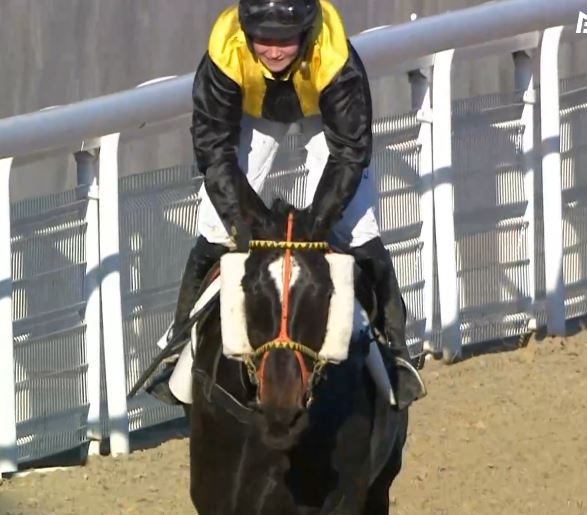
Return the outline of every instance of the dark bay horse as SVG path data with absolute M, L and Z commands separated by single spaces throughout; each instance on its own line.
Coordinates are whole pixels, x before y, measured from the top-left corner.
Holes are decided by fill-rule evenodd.
M 317 365 L 311 351 L 318 354 L 324 341 L 333 286 L 324 252 L 315 250 L 292 250 L 296 278 L 289 288 L 286 326 L 289 337 L 310 351 L 302 353 L 283 347 L 267 349 L 252 366 L 223 356 L 219 303 L 213 303 L 198 322 L 197 346 L 193 368 L 193 402 L 191 410 L 191 498 L 200 515 L 387 515 L 389 510 L 389 488 L 400 469 L 408 422 L 407 410 L 395 410 L 377 393 L 365 364 L 370 342 L 362 337 L 350 343 L 347 359 L 340 363 Z M 284 257 L 284 251 L 277 247 L 251 251 L 245 262 L 242 284 L 247 335 L 254 350 L 275 339 L 280 331 L 284 283 L 277 284 L 274 264 Z M 284 240 L 286 214 L 281 212 L 284 230 L 276 239 Z M 371 297 L 366 294 L 361 301 L 368 306 Z M 303 235 L 294 232 L 294 240 L 303 241 Z

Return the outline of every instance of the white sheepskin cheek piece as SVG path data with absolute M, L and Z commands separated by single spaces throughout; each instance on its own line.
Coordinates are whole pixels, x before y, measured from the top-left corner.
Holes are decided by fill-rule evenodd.
M 348 351 L 352 336 L 355 307 L 354 282 L 354 259 L 351 255 L 335 254 L 327 254 L 326 258 L 328 262 L 334 289 L 330 302 L 325 339 L 319 354 L 323 358 L 334 363 L 339 363 L 347 359 Z
M 245 299 L 242 282 L 245 272 L 245 262 L 248 257 L 247 253 L 227 253 L 221 257 L 220 272 L 220 296 L 221 332 L 224 355 L 230 358 L 238 359 L 243 355 L 253 351 L 248 338 L 244 303 Z

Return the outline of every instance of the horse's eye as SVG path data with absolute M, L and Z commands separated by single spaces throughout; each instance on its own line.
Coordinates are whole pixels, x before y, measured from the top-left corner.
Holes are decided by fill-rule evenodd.
M 242 284 L 243 292 L 248 296 L 256 296 L 260 295 L 261 291 L 260 283 L 256 282 L 249 282 L 251 281 L 244 282 L 244 280 Z

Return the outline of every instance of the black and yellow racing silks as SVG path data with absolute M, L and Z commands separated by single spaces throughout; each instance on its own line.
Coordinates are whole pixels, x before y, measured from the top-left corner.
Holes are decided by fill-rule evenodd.
M 248 183 L 238 164 L 237 157 L 242 114 L 288 124 L 304 117 L 321 114 L 330 154 L 310 209 L 315 239 L 324 239 L 358 188 L 364 170 L 370 163 L 372 142 L 372 109 L 368 80 L 362 63 L 347 38 L 343 24 L 336 9 L 327 0 L 320 0 L 321 18 L 305 49 L 304 53 L 286 72 L 275 77 L 255 56 L 239 24 L 237 6 L 230 7 L 220 14 L 211 31 L 208 49 L 197 70 L 193 88 L 194 111 L 192 132 L 195 156 L 200 170 L 204 175 L 208 194 L 220 217 L 233 233 L 251 225 L 262 226 L 268 214 L 267 209 Z

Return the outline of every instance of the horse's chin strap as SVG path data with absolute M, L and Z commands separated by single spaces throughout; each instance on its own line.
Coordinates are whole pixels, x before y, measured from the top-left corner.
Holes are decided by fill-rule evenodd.
M 328 244 L 324 242 L 293 242 L 292 238 L 294 219 L 293 213 L 289 212 L 287 221 L 286 242 L 263 241 L 253 240 L 250 244 L 250 249 L 269 249 L 278 248 L 284 250 L 282 299 L 280 323 L 280 330 L 277 338 L 263 345 L 246 358 L 246 362 L 252 381 L 258 383 L 258 396 L 262 400 L 265 368 L 268 352 L 275 349 L 285 349 L 294 351 L 297 360 L 301 370 L 302 388 L 303 392 L 308 392 L 327 362 L 311 349 L 292 340 L 288 333 L 289 303 L 289 293 L 292 268 L 292 250 L 328 250 Z M 314 361 L 313 373 L 310 373 L 304 359 L 304 354 Z M 259 368 L 255 367 L 255 359 L 261 357 L 261 362 Z

